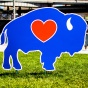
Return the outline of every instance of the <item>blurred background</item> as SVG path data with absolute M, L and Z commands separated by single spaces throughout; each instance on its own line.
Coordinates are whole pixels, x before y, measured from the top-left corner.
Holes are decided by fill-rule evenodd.
M 87 21 L 88 21 L 88 0 L 0 0 L 0 32 L 1 34 L 2 29 L 5 24 L 11 20 L 24 14 L 32 10 L 43 7 L 54 7 L 65 13 L 76 13 L 80 15 Z

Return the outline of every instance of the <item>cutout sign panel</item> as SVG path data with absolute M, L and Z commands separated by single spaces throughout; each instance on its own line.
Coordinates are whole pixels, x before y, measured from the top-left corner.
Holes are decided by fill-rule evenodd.
M 35 10 L 32 11 L 12 21 L 5 26 L 1 35 L 1 44 L 3 44 L 7 39 L 8 45 L 4 52 L 3 63 L 3 68 L 6 69 L 11 69 L 12 66 L 13 67 L 17 70 L 21 70 L 22 68 L 20 61 L 19 63 L 18 55 L 18 51 L 21 50 L 25 53 L 31 52 L 36 50 L 41 52 L 40 61 L 42 64 L 43 69 L 50 71 L 55 70 L 54 65 L 55 62 L 57 57 L 60 57 L 61 53 L 66 52 L 67 52 L 71 55 L 72 55 L 76 52 L 80 51 L 81 50 L 84 43 L 86 28 L 86 23 L 82 17 L 76 14 L 65 14 L 54 8 L 50 8 L 51 7 L 47 8 L 43 8 Z M 10 62 L 9 61 L 10 56 L 12 57 L 13 61 L 13 65 L 11 66 Z M 27 63 L 30 63 L 30 59 L 29 62 Z

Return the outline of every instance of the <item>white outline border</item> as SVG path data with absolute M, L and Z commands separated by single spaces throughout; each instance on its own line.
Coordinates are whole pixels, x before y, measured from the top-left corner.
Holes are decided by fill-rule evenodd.
M 44 43 L 51 39 L 56 33 L 57 31 L 57 27 L 58 29 L 56 22 L 54 20 L 50 19 L 49 19 L 44 22 L 42 20 L 38 19 L 34 20 L 31 24 L 31 30 L 34 36 L 39 40 Z M 32 24 L 36 21 L 40 21 L 44 24 L 43 25 L 47 22 L 50 21 L 54 22 L 56 26 L 55 31 L 53 35 L 50 36 L 52 37 L 50 37 L 44 41 L 43 41 L 34 34 L 32 27 Z
M 19 17 L 18 17 L 7 23 L 4 27 L 1 34 L 2 35 L 2 33 L 3 33 L 6 26 L 9 25 L 10 23 L 13 22 L 14 20 L 21 18 L 21 17 L 24 17 L 26 15 L 32 12 L 36 11 L 41 9 L 51 8 L 58 11 L 58 12 L 62 13 L 63 15 L 70 15 L 73 14 L 78 16 L 83 19 L 86 25 L 86 29 L 87 29 L 87 24 L 85 20 L 82 16 L 75 13 L 68 13 L 66 14 L 57 9 L 57 8 L 54 8 L 54 7 L 42 7 L 42 8 L 38 8 L 39 9 L 33 10 Z M 42 68 L 45 69 L 46 71 L 54 71 L 54 70 L 57 70 L 55 69 L 54 64 L 55 64 L 57 58 L 60 58 L 63 53 L 68 53 L 71 57 L 74 56 L 74 54 L 76 54 L 77 52 L 74 52 L 72 56 L 70 53 L 66 51 L 66 52 L 61 52 L 60 56 L 56 56 L 56 58 L 55 58 L 55 62 L 53 63 L 54 70 L 47 70 L 45 68 L 43 68 L 44 63 L 41 62 L 41 55 L 42 55 L 42 52 L 39 50 L 28 51 L 27 53 L 23 52 L 21 49 L 18 49 L 18 51 L 17 51 L 17 59 L 18 59 L 18 52 L 19 52 L 19 50 L 21 50 L 23 53 L 26 54 L 30 52 L 35 52 L 35 51 L 39 51 L 41 53 L 41 55 L 40 55 L 40 63 L 42 64 Z M 83 43 L 84 46 L 84 43 L 85 43 L 85 37 L 86 37 L 86 30 L 85 30 L 84 43 Z M 82 46 L 81 50 L 78 51 L 78 52 L 82 50 L 83 46 Z M 22 70 L 22 65 L 20 70 Z M 3 58 L 4 58 L 4 54 L 3 54 Z M 8 70 L 11 70 L 11 68 L 9 69 Z M 4 70 L 7 70 L 7 69 L 4 69 Z M 19 60 L 18 61 L 20 63 Z M 4 59 L 3 60 L 4 61 Z M 4 51 L 3 51 L 4 52 Z M 12 63 L 13 64 L 13 63 Z M 21 65 L 21 64 L 20 64 Z M 13 65 L 12 65 L 13 66 Z M 2 66 L 3 67 L 3 66 Z M 15 70 L 16 70 L 16 69 Z M 18 70 L 18 69 L 17 70 Z

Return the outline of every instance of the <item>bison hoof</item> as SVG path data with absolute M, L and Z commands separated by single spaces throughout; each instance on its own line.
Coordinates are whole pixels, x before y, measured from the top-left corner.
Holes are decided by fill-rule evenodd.
M 4 64 L 3 63 L 3 68 L 7 70 L 10 70 L 11 69 L 10 65 Z
M 22 68 L 22 67 L 19 63 L 17 66 L 17 64 L 12 67 L 16 70 L 21 70 Z
M 44 64 L 43 68 L 47 71 L 51 71 L 55 70 L 53 65 L 48 65 L 50 64 L 46 65 L 48 64 Z

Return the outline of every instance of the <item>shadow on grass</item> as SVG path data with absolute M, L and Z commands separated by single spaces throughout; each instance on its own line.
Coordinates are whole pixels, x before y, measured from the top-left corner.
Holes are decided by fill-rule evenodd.
M 31 75 L 35 78 L 52 78 L 53 77 L 58 78 L 62 78 L 65 77 L 61 74 L 52 72 L 45 72 L 47 73 L 44 72 L 42 73 L 30 73 L 30 75 Z
M 5 73 L 0 73 L 0 77 L 4 77 L 8 76 L 11 77 L 9 76 L 13 77 L 17 75 L 17 73 L 16 72 L 10 73 L 12 72 L 3 72 Z
M 44 71 L 45 72 L 41 72 L 37 73 L 38 72 L 29 73 L 30 75 L 36 78 L 45 78 L 50 76 L 54 74 L 52 72 L 48 72 Z
M 15 71 L 17 72 L 8 72 L 0 73 L 0 77 L 6 78 L 5 77 L 18 78 L 29 78 L 33 77 L 37 79 L 40 78 L 42 78 L 53 77 L 51 76 L 56 77 L 61 77 L 62 78 L 64 76 L 58 73 L 50 72 L 43 71 L 39 72 L 31 72 L 33 73 L 25 72 L 19 72 Z

